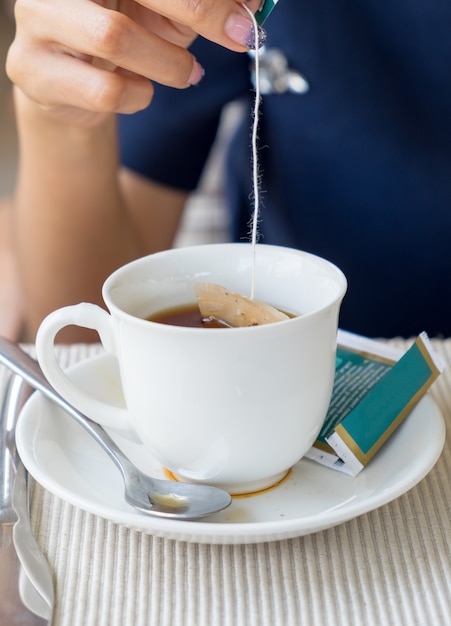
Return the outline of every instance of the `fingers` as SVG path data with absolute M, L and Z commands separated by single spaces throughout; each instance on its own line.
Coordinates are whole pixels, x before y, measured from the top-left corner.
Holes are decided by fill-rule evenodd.
M 111 71 L 89 63 L 82 59 L 62 52 L 58 54 L 50 53 L 45 48 L 33 50 L 33 55 L 26 68 L 21 61 L 22 57 L 21 53 L 15 54 L 17 48 L 11 47 L 7 61 L 7 72 L 12 81 L 32 100 L 45 108 L 66 107 L 77 108 L 97 113 L 132 113 L 148 106 L 153 96 L 153 87 L 151 82 L 143 77 L 119 70 Z
M 188 26 L 197 33 L 212 41 L 236 51 L 243 51 L 253 47 L 255 37 L 252 20 L 242 5 L 245 4 L 254 14 L 261 4 L 261 0 L 139 0 L 140 4 L 162 15 L 175 22 Z
M 162 84 L 179 88 L 188 87 L 192 82 L 192 77 L 194 61 L 193 56 L 182 47 L 162 37 L 159 30 L 157 35 L 147 30 L 121 13 L 110 11 L 99 13 L 95 10 L 86 12 L 82 19 L 77 31 L 72 30 L 65 35 L 64 44 L 71 49 L 76 49 L 85 54 L 106 60 L 114 65 Z M 182 38 L 188 43 L 193 37 L 191 32 L 188 39 L 185 33 Z
M 98 113 L 132 113 L 147 107 L 151 101 L 154 89 L 150 81 L 140 76 L 117 69 L 112 71 L 91 64 L 70 55 L 52 55 L 44 50 L 34 56 L 34 62 L 40 71 L 30 71 L 22 80 L 16 71 L 15 82 L 31 100 L 50 110 L 56 107 L 70 107 Z
M 187 29 L 179 35 L 179 45 L 165 39 L 163 35 L 171 30 L 166 21 L 159 16 L 147 14 L 146 25 L 152 24 L 156 32 L 151 32 L 124 14 L 117 11 L 107 10 L 93 2 L 84 0 L 78 3 L 79 9 L 73 10 L 72 3 L 48 2 L 43 5 L 39 2 L 18 3 L 17 7 L 18 39 L 20 43 L 20 33 L 25 32 L 24 41 L 32 44 L 44 46 L 53 52 L 62 47 L 75 53 L 103 59 L 114 65 L 169 86 L 184 87 L 189 86 L 194 59 L 181 45 L 188 45 L 193 38 L 193 33 Z M 19 15 L 21 5 L 27 6 L 23 15 Z M 30 6 L 36 10 L 30 11 Z
M 193 39 L 193 32 L 187 27 L 173 28 L 166 18 L 152 14 L 146 9 L 139 8 L 142 25 L 135 22 L 128 16 L 116 11 L 106 10 L 94 2 L 83 0 L 69 3 L 18 0 L 16 7 L 17 35 L 8 55 L 7 71 L 10 78 L 33 100 L 46 106 L 65 104 L 97 112 L 114 112 L 129 113 L 146 107 L 152 98 L 153 88 L 148 79 L 181 89 L 199 81 L 202 75 L 202 69 L 189 52 L 175 42 L 186 45 Z M 164 32 L 169 41 L 152 32 L 150 26 L 159 33 Z M 136 4 L 130 3 L 136 12 Z
M 32 99 L 47 106 L 66 104 L 82 107 L 94 112 L 132 112 L 148 106 L 154 92 L 149 80 L 177 88 L 185 88 L 198 82 L 202 76 L 202 68 L 186 49 L 197 33 L 231 49 L 243 51 L 252 45 L 255 37 L 251 18 L 239 0 L 73 0 L 69 3 L 58 0 L 16 0 L 16 37 L 7 58 L 7 72 L 12 81 Z M 258 7 L 261 0 L 245 0 L 247 6 L 254 12 Z

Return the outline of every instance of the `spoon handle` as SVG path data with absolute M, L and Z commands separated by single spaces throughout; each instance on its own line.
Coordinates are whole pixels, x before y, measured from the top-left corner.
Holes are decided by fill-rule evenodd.
M 113 440 L 102 427 L 79 411 L 61 396 L 50 384 L 45 377 L 37 361 L 28 354 L 17 344 L 0 336 L 0 362 L 29 383 L 35 389 L 40 391 L 47 397 L 59 405 L 64 411 L 68 413 L 96 440 L 115 463 L 124 475 L 131 464 Z

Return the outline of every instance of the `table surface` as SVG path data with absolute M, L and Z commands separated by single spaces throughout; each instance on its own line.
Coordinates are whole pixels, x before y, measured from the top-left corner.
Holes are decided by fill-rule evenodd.
M 440 626 L 449 624 L 451 612 L 450 483 L 451 469 L 450 438 L 448 434 L 442 455 L 428 476 L 406 494 L 377 510 L 325 531 L 285 541 L 244 545 L 205 545 L 162 539 L 117 525 L 66 503 L 37 484 L 33 484 L 31 510 L 33 531 L 49 562 L 53 573 L 56 597 L 54 626 L 276 626 L 391 625 Z M 447 368 L 430 390 L 445 418 L 448 433 L 451 428 L 451 339 L 431 342 L 447 362 Z M 99 346 L 76 345 L 59 349 L 62 365 L 70 365 L 99 351 Z M 0 366 L 0 394 L 8 373 Z M 407 347 L 411 342 L 391 340 L 398 347 Z

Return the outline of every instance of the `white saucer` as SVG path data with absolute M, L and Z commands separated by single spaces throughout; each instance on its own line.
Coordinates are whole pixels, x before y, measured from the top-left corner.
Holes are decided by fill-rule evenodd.
M 386 504 L 414 486 L 430 471 L 440 454 L 444 444 L 445 430 L 443 417 L 431 397 L 425 396 L 371 463 L 358 476 L 353 478 L 304 459 L 295 466 L 288 478 L 277 487 L 255 496 L 236 498 L 229 508 L 203 521 L 196 522 L 165 520 L 143 515 L 127 505 L 123 498 L 123 485 L 119 471 L 95 441 L 76 423 L 55 405 L 36 392 L 22 409 L 17 430 L 17 445 L 24 464 L 35 479 L 54 494 L 80 508 L 122 525 L 161 537 L 178 540 L 203 543 L 233 544 L 280 540 L 308 534 L 334 526 Z M 88 359 L 71 368 L 72 375 L 83 387 L 101 398 L 122 403 L 116 360 L 107 354 Z M 155 477 L 163 477 L 162 467 L 144 451 L 143 447 L 116 435 L 112 436 L 139 468 Z

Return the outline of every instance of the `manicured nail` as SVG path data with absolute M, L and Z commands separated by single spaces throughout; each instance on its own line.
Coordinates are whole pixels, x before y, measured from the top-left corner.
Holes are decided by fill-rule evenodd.
M 250 19 L 233 13 L 228 19 L 225 25 L 225 32 L 230 39 L 251 49 L 256 49 L 256 42 L 254 26 Z M 258 48 L 262 47 L 266 40 L 266 31 L 262 28 L 258 26 L 257 36 L 258 34 Z
M 191 74 L 188 80 L 189 84 L 194 86 L 198 84 L 202 79 L 205 73 L 205 71 L 203 67 L 196 61 L 195 60 Z

